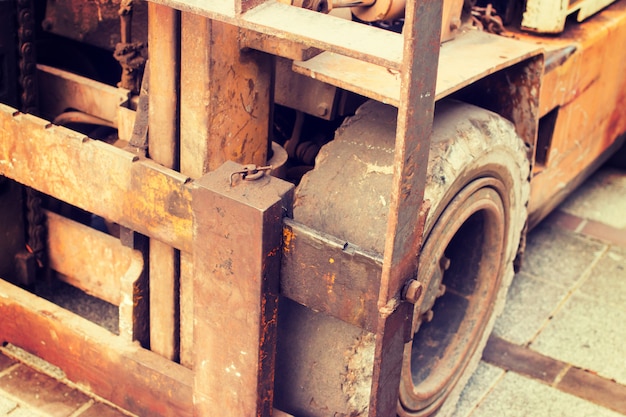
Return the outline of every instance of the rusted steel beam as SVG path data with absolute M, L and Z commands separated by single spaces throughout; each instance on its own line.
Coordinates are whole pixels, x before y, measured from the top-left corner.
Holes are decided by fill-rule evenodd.
M 235 0 L 235 11 L 237 14 L 244 13 L 255 7 L 256 7 L 262 4 L 268 0 Z
M 49 266 L 59 273 L 58 278 L 98 298 L 106 301 L 118 307 L 119 315 L 118 333 L 128 341 L 143 340 L 142 325 L 138 322 L 142 300 L 138 299 L 144 267 L 144 260 L 141 252 L 122 245 L 119 239 L 51 212 L 46 212 L 48 235 L 48 255 Z
M 184 12 L 181 16 L 181 108 L 185 109 L 180 115 L 180 171 L 193 178 L 199 178 L 208 171 L 208 161 L 210 157 L 209 146 L 211 140 L 210 133 L 210 117 L 208 105 L 211 93 L 209 88 L 211 80 L 209 74 L 210 70 L 211 42 L 211 21 L 204 17 Z
M 190 13 L 183 13 L 181 43 L 181 106 L 185 109 L 180 118 L 181 151 L 180 170 L 185 174 L 196 179 L 211 170 L 215 170 L 228 160 L 246 164 L 265 165 L 268 157 L 271 123 L 271 103 L 273 91 L 273 59 L 268 55 L 253 50 L 241 51 L 239 44 L 239 28 Z M 191 343 L 193 336 L 193 263 L 184 252 L 181 256 L 181 276 L 180 280 L 181 304 L 181 362 L 192 366 Z
M 168 168 L 177 169 L 179 165 L 178 138 L 179 94 L 180 60 L 180 13 L 174 9 L 153 3 L 148 4 L 149 19 L 148 23 L 149 49 L 150 59 L 148 63 L 148 69 L 150 73 L 149 110 L 149 154 L 152 159 Z
M 261 33 L 248 29 L 240 28 L 240 39 L 239 43 L 242 48 L 249 48 L 292 60 L 307 60 L 317 55 L 322 52 L 319 48 L 307 47 L 295 41 L 289 40 L 276 41 L 272 35 Z
M 274 63 L 271 56 L 252 50 L 242 51 L 239 44 L 240 36 L 238 27 L 186 13 L 183 18 L 182 67 L 183 72 L 181 98 L 185 111 L 181 116 L 181 171 L 196 178 L 207 172 L 218 168 L 227 160 L 248 164 L 264 165 L 267 161 L 270 137 Z
M 366 252 L 328 235 L 323 234 L 286 218 L 283 233 L 284 240 L 281 279 L 281 294 L 311 309 L 328 314 L 371 332 L 375 332 L 378 324 L 377 297 L 379 290 L 382 259 L 378 255 Z
M 277 2 L 269 1 L 264 5 L 254 9 L 245 14 L 236 23 L 241 26 L 258 32 L 272 35 L 275 42 L 294 41 L 299 42 L 303 45 L 333 52 L 367 61 L 393 69 L 400 70 L 402 63 L 402 37 L 392 31 L 381 31 L 376 28 L 341 19 L 329 19 L 323 14 L 310 11 Z
M 226 409 L 231 416 L 271 416 L 273 396 L 278 293 L 283 218 L 291 204 L 293 185 L 267 175 L 255 181 L 246 181 L 235 178 L 235 184 L 231 186 L 231 176 L 242 167 L 232 162 L 227 162 L 220 168 L 207 174 L 195 182 L 193 193 L 194 222 L 194 357 L 194 403 L 195 416 L 210 416 L 223 415 Z
M 436 101 L 444 98 L 470 85 L 483 78 L 541 53 L 541 49 L 537 45 L 478 31 L 468 31 L 457 35 L 453 42 L 444 43 L 440 50 L 435 97 Z M 325 52 L 303 62 L 293 62 L 294 71 L 382 102 L 398 107 L 400 102 L 401 88 L 401 75 L 399 71 L 390 71 L 385 67 L 330 52 Z M 458 66 L 463 66 L 463 75 L 459 76 Z
M 424 190 L 434 110 L 434 97 L 439 47 L 438 28 L 441 17 L 441 0 L 429 0 L 416 5 L 412 1 L 407 6 L 408 20 L 405 27 L 405 68 L 402 74 L 403 85 L 399 110 L 394 157 L 394 174 L 384 254 L 383 273 L 378 307 L 382 308 L 399 293 L 406 280 L 415 276 L 422 231 L 418 227 Z
M 180 171 L 193 178 L 198 178 L 207 172 L 210 155 L 209 149 L 210 139 L 210 117 L 207 105 L 211 93 L 208 88 L 209 78 L 209 63 L 211 51 L 210 19 L 190 13 L 184 12 L 181 15 L 181 70 L 180 105 L 184 110 L 180 115 Z M 193 261 L 191 253 L 181 253 L 180 276 L 180 363 L 193 368 L 193 302 L 194 298 L 193 283 Z
M 148 69 L 151 81 L 149 95 L 149 126 L 148 131 L 149 143 L 148 154 L 154 161 L 168 168 L 179 169 L 179 143 L 178 127 L 179 101 L 180 13 L 174 9 L 149 2 L 148 9 L 148 36 L 149 54 Z M 173 247 L 152 238 L 149 244 L 149 258 L 150 302 L 152 307 L 150 311 L 150 345 L 152 350 L 171 360 L 179 360 L 179 287 L 180 255 Z
M 192 397 L 193 375 L 191 371 L 110 333 L 106 330 L 56 305 L 27 292 L 0 279 L 0 341 L 14 344 L 60 367 L 71 381 L 89 387 L 92 392 L 131 412 L 141 416 L 180 417 L 193 416 Z
M 74 109 L 111 122 L 117 125 L 118 121 L 118 106 L 129 98 L 129 90 L 115 87 L 101 83 L 85 77 L 80 76 L 64 70 L 40 64 L 36 67 L 40 86 L 46 86 L 39 91 L 39 103 L 40 113 L 52 120 L 68 109 Z
M 114 237 L 59 215 L 52 212 L 46 212 L 48 232 L 48 252 L 50 267 L 65 276 L 62 280 L 71 284 L 96 297 L 118 306 L 121 301 L 121 289 L 122 281 L 128 273 L 135 275 L 133 279 L 137 279 L 143 267 L 143 260 L 140 253 L 129 248 L 122 246 L 119 240 Z
M 263 4 L 253 8 L 244 14 L 235 13 L 234 6 L 224 1 L 201 2 L 185 0 L 155 0 L 154 2 L 224 22 L 228 24 L 272 36 L 263 42 L 270 48 L 269 42 L 273 42 L 272 50 L 280 49 L 278 43 L 295 42 L 307 48 L 311 47 L 334 52 L 397 70 L 402 66 L 402 37 L 396 33 L 341 19 L 329 18 L 324 14 L 296 7 L 273 0 L 265 0 Z
M 400 379 L 404 346 L 410 335 L 412 306 L 402 303 L 396 307 L 398 295 L 407 280 L 415 277 L 417 272 L 417 258 L 422 239 L 424 219 L 427 213 L 422 207 L 434 111 L 435 87 L 440 45 L 440 34 L 442 14 L 442 0 L 428 0 L 420 2 L 407 2 L 405 23 L 401 98 L 398 113 L 394 161 L 394 174 L 386 235 L 383 266 L 378 305 L 381 312 L 376 340 L 375 363 L 369 416 L 387 416 L 394 415 L 397 403 L 397 389 Z M 391 308 L 394 312 L 386 317 Z
M 273 90 L 273 61 L 270 56 L 256 51 L 241 51 L 239 47 L 239 32 L 236 27 L 185 13 L 183 29 L 182 91 L 181 98 L 185 111 L 181 116 L 181 171 L 196 178 L 209 171 L 216 169 L 229 159 L 244 164 L 264 165 L 267 160 L 269 145 L 268 141 L 270 125 L 270 106 Z
M 192 224 L 191 197 L 187 177 L 147 160 L 140 159 L 136 155 L 99 141 L 93 140 L 68 129 L 52 125 L 48 121 L 29 115 L 21 114 L 11 107 L 0 104 L 0 173 L 30 187 L 146 235 L 153 237 L 179 249 L 192 252 Z M 106 165 L 107 170 L 98 169 Z

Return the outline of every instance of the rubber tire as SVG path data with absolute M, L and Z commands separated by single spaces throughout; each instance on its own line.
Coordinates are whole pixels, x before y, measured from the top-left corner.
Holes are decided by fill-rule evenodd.
M 506 295 L 514 274 L 513 263 L 519 248 L 520 237 L 527 218 L 527 205 L 530 191 L 529 178 L 530 169 L 525 145 L 516 133 L 513 125 L 498 115 L 486 110 L 467 104 L 455 102 L 445 102 L 438 105 L 431 144 L 425 199 L 432 203 L 425 227 L 425 240 L 448 205 L 458 193 L 475 180 L 488 177 L 498 178 L 506 187 L 498 192 L 506 209 L 505 238 L 501 269 L 501 283 L 495 298 L 495 304 L 476 345 L 457 381 L 447 394 L 441 406 L 431 415 L 448 416 L 454 412 L 462 391 L 477 367 L 486 343 L 497 318 L 504 306 Z M 398 411 L 400 416 L 414 416 L 423 414 L 406 412 L 399 402 Z
M 495 298 L 499 306 L 491 310 L 488 322 L 477 340 L 470 359 L 461 376 L 449 392 L 439 414 L 448 415 L 453 412 L 460 393 L 477 365 L 496 316 L 501 309 L 513 274 L 512 262 L 516 254 L 526 216 L 526 205 L 529 193 L 529 169 L 525 146 L 515 133 L 513 125 L 496 114 L 455 100 L 437 103 L 432 140 L 432 145 L 425 197 L 433 204 L 427 222 L 427 230 L 432 229 L 444 210 L 459 192 L 488 176 L 497 177 L 504 186 L 499 197 L 492 192 L 493 199 L 505 201 L 508 208 L 506 219 L 506 248 L 499 274 L 500 290 Z M 370 253 L 383 255 L 389 210 L 388 199 L 393 182 L 394 155 L 397 109 L 370 100 L 359 108 L 356 115 L 346 120 L 330 143 L 323 146 L 316 160 L 316 167 L 304 176 L 295 193 L 293 216 L 294 220 L 320 233 Z M 277 398 L 286 399 L 280 406 L 296 415 L 320 416 L 337 415 L 362 415 L 369 404 L 369 395 L 346 395 L 344 387 L 352 387 L 355 378 L 346 378 L 347 358 L 354 356 L 352 346 L 362 346 L 364 338 L 347 331 L 337 331 L 339 320 L 326 315 L 310 312 L 305 318 L 282 308 L 279 314 L 279 337 L 277 360 Z M 359 386 L 371 386 L 372 371 L 375 367 L 373 354 L 366 360 L 360 354 Z M 469 231 L 465 236 L 475 236 Z

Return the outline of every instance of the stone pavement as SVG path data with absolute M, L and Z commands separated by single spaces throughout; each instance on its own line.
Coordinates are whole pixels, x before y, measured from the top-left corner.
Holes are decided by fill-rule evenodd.
M 130 415 L 100 400 L 90 397 L 64 380 L 62 372 L 58 369 L 22 351 L 7 347 L 0 352 L 0 417 L 125 417 Z
M 463 393 L 455 417 L 613 417 L 626 416 L 626 172 L 604 168 L 593 176 L 547 219 L 529 234 L 524 266 L 513 282 L 505 311 L 497 323 L 478 370 Z M 0 417 L 120 417 L 128 415 L 98 399 L 90 397 L 64 381 L 59 371 L 40 364 L 31 358 L 9 358 L 20 353 L 3 348 L 0 354 Z M 36 370 L 19 361 L 35 366 Z

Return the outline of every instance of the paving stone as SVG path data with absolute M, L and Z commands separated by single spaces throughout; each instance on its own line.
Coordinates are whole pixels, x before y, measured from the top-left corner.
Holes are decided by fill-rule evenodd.
M 580 292 L 584 294 L 592 297 L 603 303 L 612 304 L 614 307 L 626 310 L 626 248 L 612 247 L 600 260 L 591 273 L 589 277 L 580 288 Z
M 626 311 L 580 294 L 574 294 L 564 305 L 562 309 L 558 312 L 530 346 L 534 350 L 548 356 L 574 365 L 581 368 L 591 370 L 608 379 L 612 379 L 626 386 L 626 368 L 624 360 L 626 356 Z
M 559 210 L 555 210 L 544 220 L 546 223 L 569 231 L 576 232 L 587 220 L 563 211 Z
M 81 417 L 126 417 L 129 415 L 123 413 L 112 407 L 106 404 L 98 402 L 94 404 L 78 416 Z
M 21 365 L 0 379 L 0 389 L 4 390 L 19 400 L 40 411 L 48 414 L 52 417 L 65 417 L 71 414 L 89 399 L 86 395 L 46 375 L 40 373 L 25 365 Z
M 56 379 L 61 380 L 65 378 L 65 373 L 59 368 L 31 353 L 12 344 L 8 344 L 2 348 L 14 358 L 13 363 L 19 362 L 28 364 L 30 367 L 42 372 Z
M 527 246 L 522 267 L 522 271 L 533 276 L 543 279 L 553 284 L 563 286 L 568 288 L 574 285 L 597 258 L 601 256 L 607 249 L 608 245 L 580 236 L 572 232 L 561 229 L 544 222 L 529 234 Z
M 503 377 L 489 394 L 469 416 L 474 417 L 595 417 L 620 417 L 620 414 L 560 391 L 541 383 L 514 373 L 509 372 Z
M 570 368 L 559 383 L 557 387 L 561 390 L 603 406 L 626 415 L 626 385 L 619 384 L 600 377 L 594 373 L 575 368 Z
M 491 336 L 483 355 L 485 361 L 504 370 L 511 371 L 534 379 L 555 387 L 561 391 L 568 393 L 615 411 L 626 414 L 626 385 L 622 385 L 610 380 L 600 377 L 596 373 L 583 370 L 541 354 L 528 348 L 516 345 L 499 338 Z
M 591 177 L 561 205 L 561 210 L 585 218 L 590 219 L 607 224 L 619 229 L 626 229 L 626 188 L 626 176 L 623 171 L 609 168 L 603 168 L 597 172 Z
M 613 244 L 626 246 L 626 229 L 619 229 L 594 220 L 587 220 L 581 230 L 581 233 L 594 238 Z
M 28 408 L 20 406 L 8 415 L 8 417 L 47 417 L 47 415 L 34 410 L 32 410 Z
M 477 369 L 468 382 L 462 393 L 453 417 L 465 417 L 470 415 L 472 411 L 477 405 L 493 387 L 504 374 L 505 371 L 495 366 L 489 364 L 485 362 L 481 362 Z
M 567 289 L 535 278 L 521 271 L 514 278 L 508 294 L 505 309 L 496 322 L 493 334 L 511 342 L 521 345 L 530 342 L 531 340 L 548 320 L 551 314 L 562 301 L 567 294 Z
M 0 392 L 0 416 L 4 417 L 6 415 L 11 411 L 12 411 L 18 407 L 18 403 L 15 401 L 9 398 L 5 397 L 1 391 Z
M 483 354 L 483 359 L 487 362 L 508 371 L 512 371 L 549 384 L 556 382 L 561 374 L 571 366 L 567 364 L 540 354 L 526 347 L 522 347 L 504 340 L 497 337 L 491 336 Z

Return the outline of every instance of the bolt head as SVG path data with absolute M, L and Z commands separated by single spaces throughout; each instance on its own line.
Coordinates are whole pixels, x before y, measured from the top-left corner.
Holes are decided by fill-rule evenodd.
M 317 108 L 317 112 L 320 117 L 325 117 L 328 113 L 328 107 L 327 103 L 323 102 L 323 103 L 318 104 Z
M 418 281 L 413 279 L 405 286 L 404 297 L 405 300 L 413 304 L 417 303 L 421 297 L 423 293 L 423 287 L 422 283 Z

